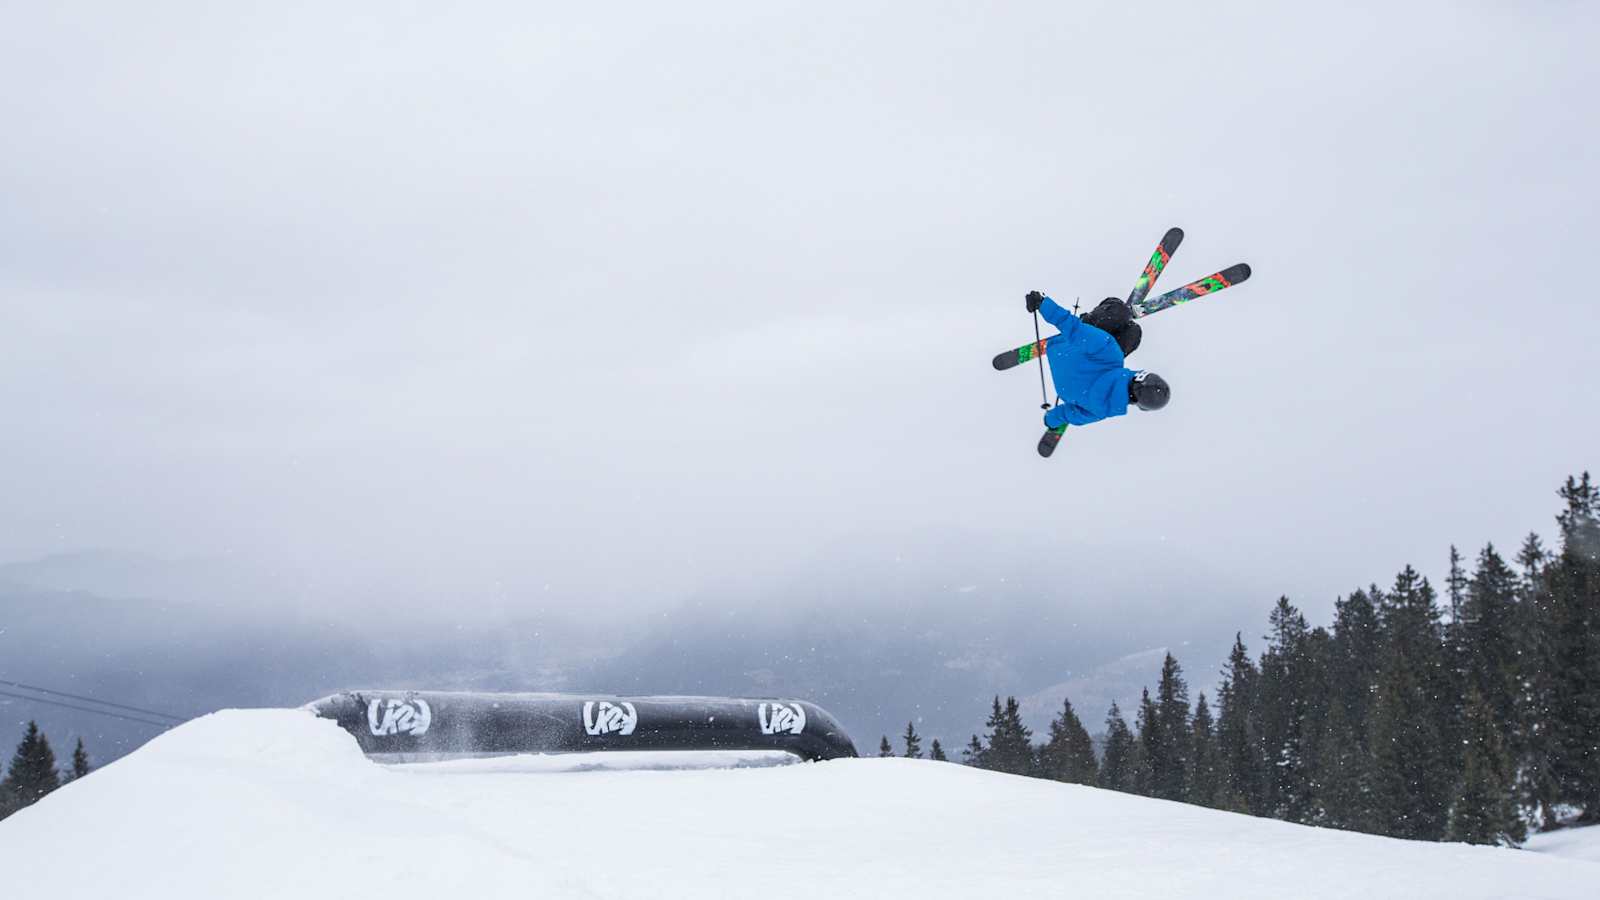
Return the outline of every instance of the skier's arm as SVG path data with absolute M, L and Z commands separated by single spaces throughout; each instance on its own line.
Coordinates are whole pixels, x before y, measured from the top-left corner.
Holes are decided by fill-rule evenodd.
M 1077 317 L 1050 298 L 1046 296 L 1039 305 L 1039 313 L 1047 322 L 1057 327 L 1064 334 L 1072 330 L 1078 322 Z

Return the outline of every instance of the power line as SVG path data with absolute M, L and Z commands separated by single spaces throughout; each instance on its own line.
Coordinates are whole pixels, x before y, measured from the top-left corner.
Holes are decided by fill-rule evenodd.
M 149 725 L 163 729 L 175 727 L 170 723 L 156 722 L 122 714 L 35 697 L 0 690 L 0 696 L 10 697 L 27 701 L 116 718 Z
M 143 708 L 102 700 L 94 697 L 76 694 L 0 679 L 0 685 L 82 701 L 165 719 L 169 719 L 177 723 L 187 721 L 186 717 L 179 716 Z

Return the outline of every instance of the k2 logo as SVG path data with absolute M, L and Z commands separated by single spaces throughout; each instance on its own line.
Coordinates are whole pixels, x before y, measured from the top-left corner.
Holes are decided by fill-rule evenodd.
M 374 736 L 387 736 L 405 733 L 414 736 L 422 736 L 428 731 L 432 718 L 431 709 L 426 701 L 419 699 L 406 700 L 392 699 L 386 700 L 372 699 L 368 708 L 368 721 L 371 732 Z
M 761 703 L 758 707 L 758 716 L 761 732 L 764 736 L 787 732 L 796 736 L 802 733 L 806 723 L 806 716 L 803 706 L 796 704 L 774 703 Z
M 586 701 L 583 705 L 583 720 L 586 733 L 593 736 L 612 734 L 627 736 L 633 733 L 637 725 L 637 713 L 633 704 L 622 700 L 615 704 L 607 701 Z

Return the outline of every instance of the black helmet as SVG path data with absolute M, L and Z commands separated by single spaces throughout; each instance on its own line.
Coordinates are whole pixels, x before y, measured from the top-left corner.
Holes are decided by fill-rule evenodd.
M 1140 409 L 1149 411 L 1158 410 L 1166 406 L 1170 398 L 1170 389 L 1166 381 L 1158 375 L 1145 371 L 1139 371 L 1130 382 L 1130 401 L 1136 403 Z

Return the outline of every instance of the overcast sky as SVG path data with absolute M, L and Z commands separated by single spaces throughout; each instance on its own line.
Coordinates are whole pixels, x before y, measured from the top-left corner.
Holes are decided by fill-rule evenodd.
M 605 612 L 669 603 L 737 577 L 742 602 L 760 603 L 763 578 L 803 585 L 807 568 L 1010 548 L 1064 579 L 1157 567 L 1191 573 L 1199 601 L 1254 623 L 1280 591 L 1316 606 L 1410 562 L 1437 573 L 1447 548 L 1550 530 L 1560 478 L 1600 463 L 1595 371 L 1600 322 L 1589 260 L 1600 233 L 1593 3 L 1156 4 L 450 4 L 7 4 L 0 60 L 0 560 L 91 547 L 237 559 L 294 572 L 320 601 L 385 594 L 447 611 L 584 605 Z M 1066 301 L 1126 294 L 1155 240 L 1175 223 L 1189 234 L 1162 287 L 1247 260 L 1250 283 L 1150 320 L 1135 362 L 1172 382 L 1171 407 L 1075 431 L 1042 461 L 1036 371 L 992 372 L 989 358 L 1032 337 L 1021 296 L 1035 287 Z

